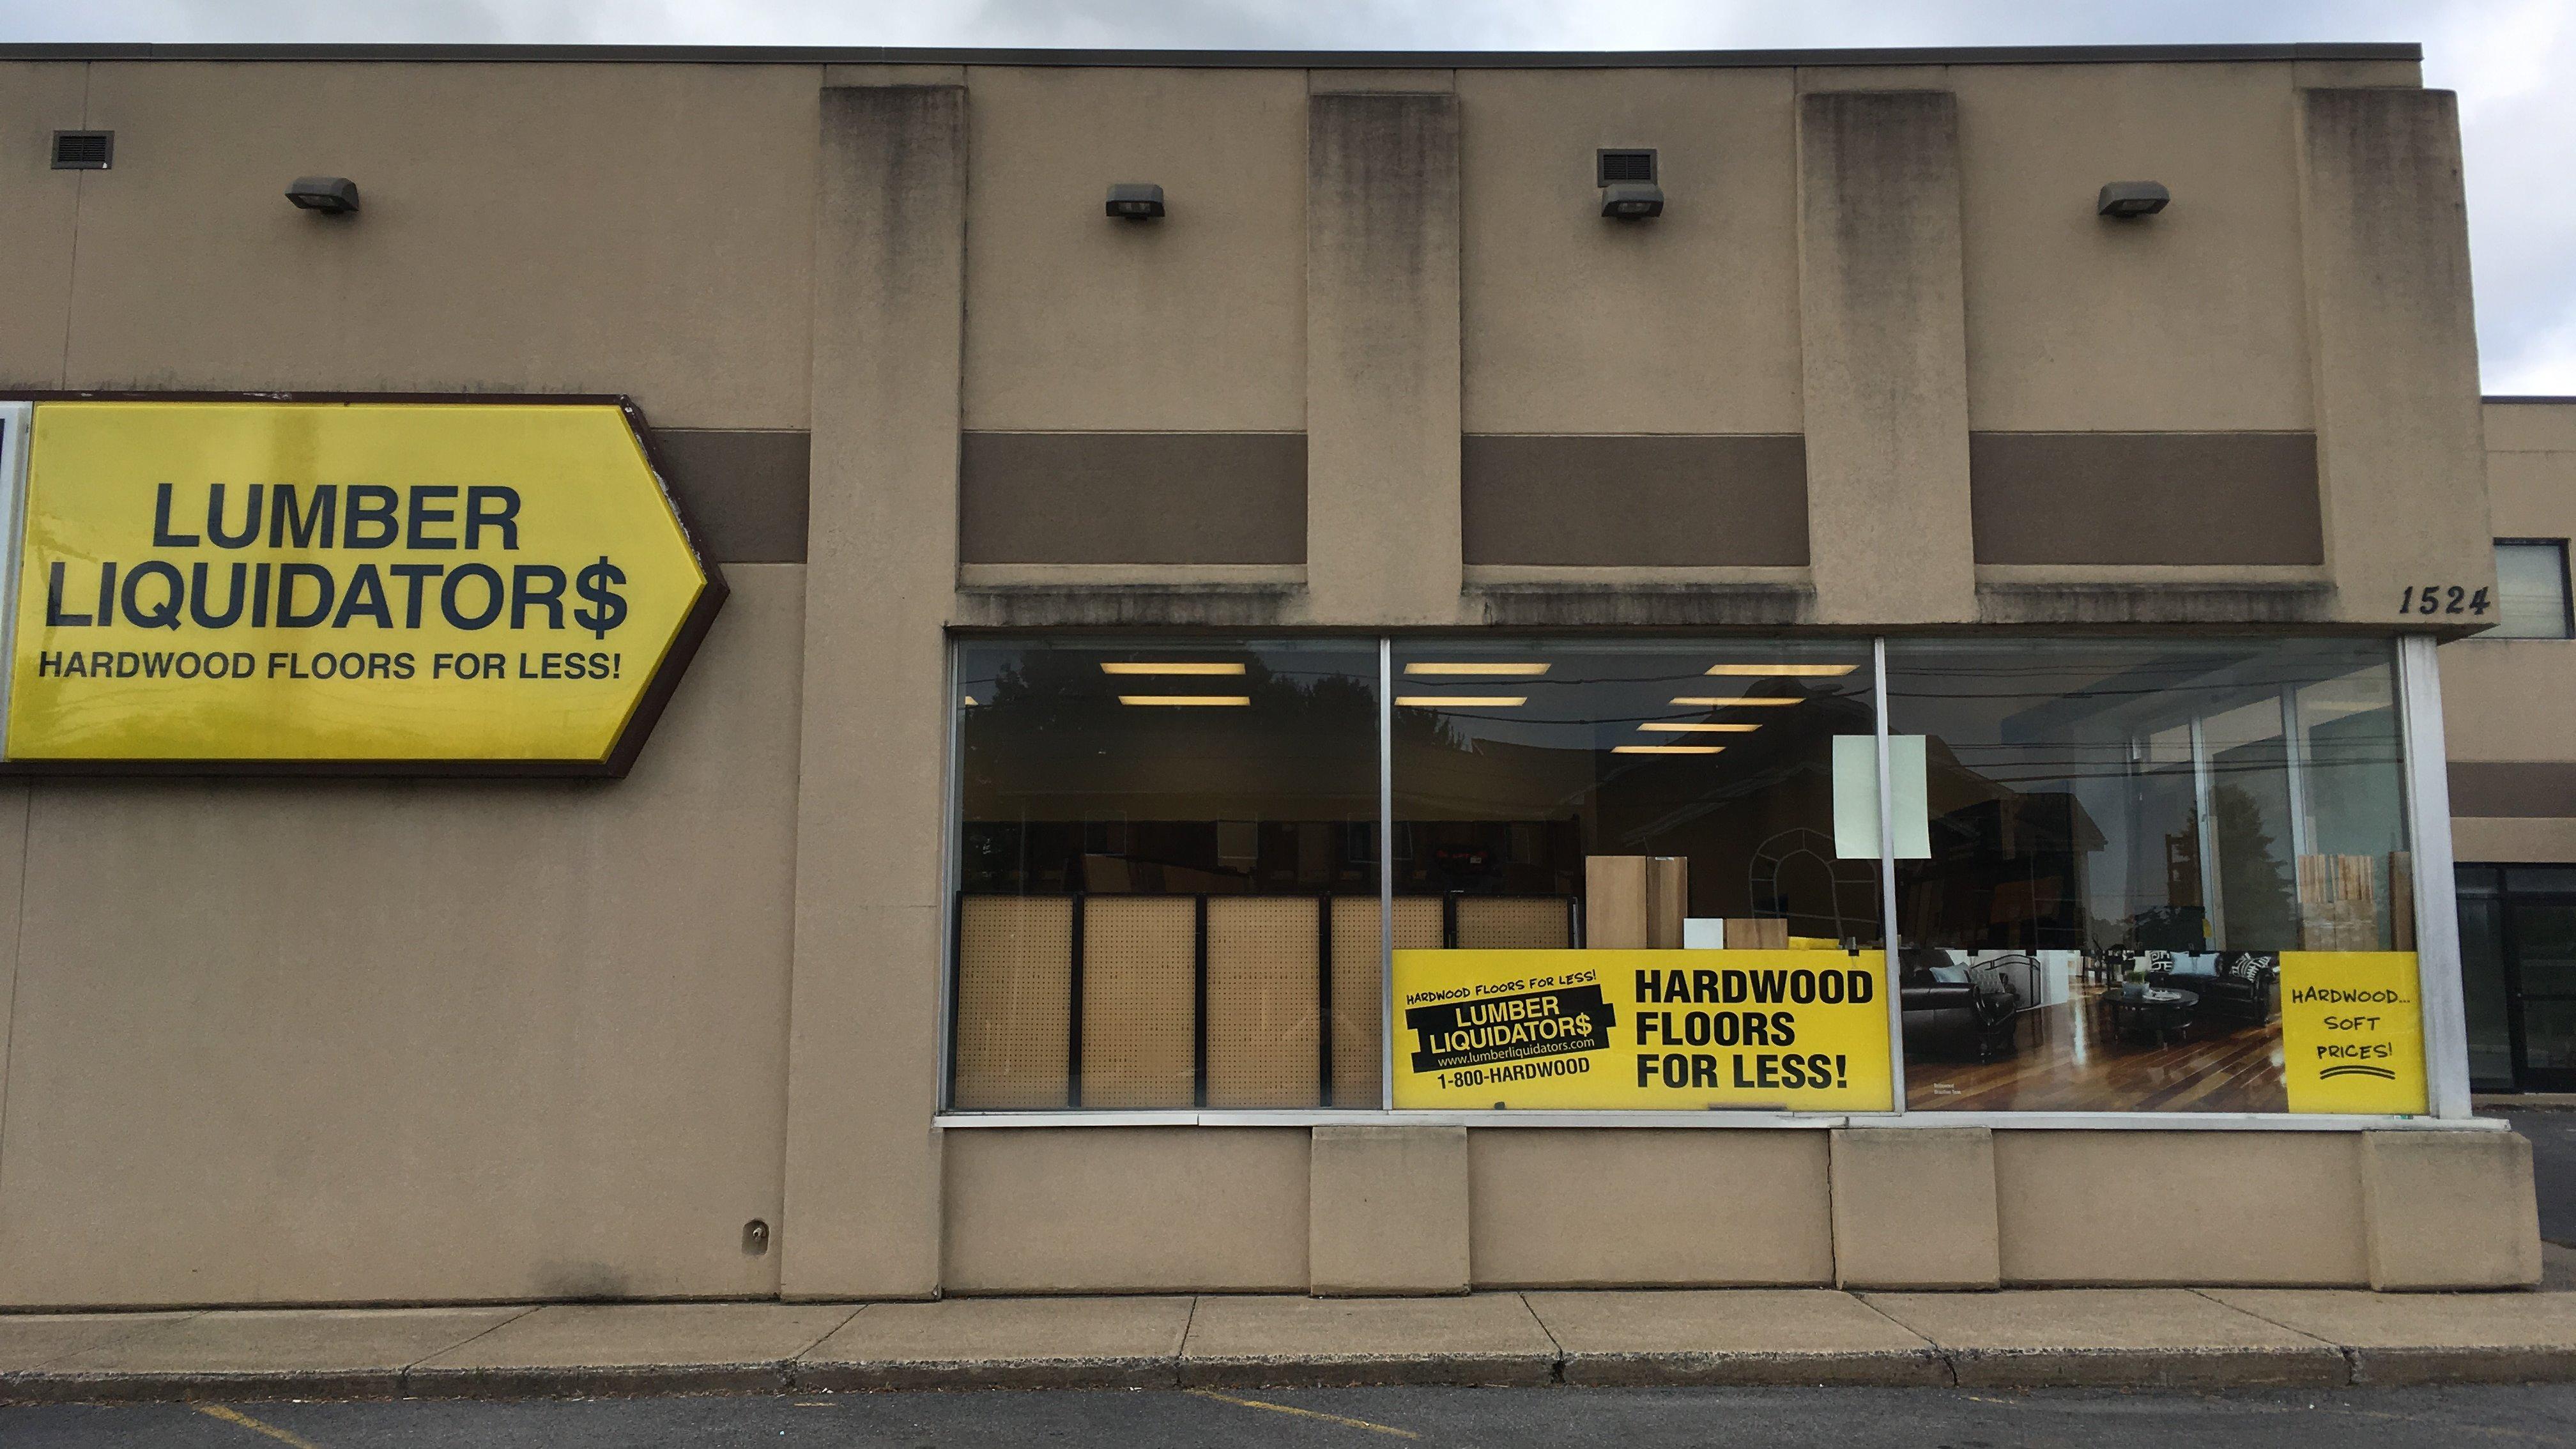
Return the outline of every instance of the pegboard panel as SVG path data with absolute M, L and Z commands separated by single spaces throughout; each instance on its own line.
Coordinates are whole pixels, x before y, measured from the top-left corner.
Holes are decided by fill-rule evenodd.
M 1088 896 L 1084 926 L 1082 1100 L 1083 1108 L 1187 1108 L 1195 1106 L 1195 903 L 1191 897 Z
M 1335 896 L 1332 907 L 1333 957 L 1333 1107 L 1374 1108 L 1381 1104 L 1383 1006 L 1378 898 L 1371 896 Z M 1441 903 L 1438 897 L 1399 897 L 1395 902 L 1395 945 L 1397 949 L 1439 949 L 1443 943 Z
M 1208 903 L 1207 1107 L 1295 1108 L 1321 1106 L 1318 1027 L 1320 909 L 1314 898 L 1213 897 Z
M 953 1099 L 959 1110 L 1017 1110 L 1064 1107 L 1068 1098 L 1072 900 L 1064 897 L 966 897 L 960 904 Z
M 1456 899 L 1458 940 L 1460 949 L 1566 949 L 1572 947 L 1569 903 L 1562 898 L 1484 897 L 1468 895 Z

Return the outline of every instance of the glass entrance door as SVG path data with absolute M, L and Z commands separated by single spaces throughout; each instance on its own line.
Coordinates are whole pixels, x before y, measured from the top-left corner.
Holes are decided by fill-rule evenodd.
M 2513 965 L 2519 1051 L 2517 1078 L 2529 1089 L 2561 1091 L 2576 1088 L 2576 895 L 2530 898 L 2509 894 L 2506 898 L 2506 931 Z
M 2460 869 L 2460 903 L 2466 998 L 2470 1028 L 2472 1077 L 2478 1085 L 2533 1091 L 2576 1091 L 2576 866 L 2467 866 Z

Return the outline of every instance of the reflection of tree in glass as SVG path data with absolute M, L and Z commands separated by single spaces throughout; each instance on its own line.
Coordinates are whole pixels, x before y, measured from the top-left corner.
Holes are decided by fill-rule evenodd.
M 2224 916 L 2225 941 L 2216 944 L 2230 950 L 2276 951 L 2297 948 L 2295 896 L 2290 871 L 2275 850 L 2275 838 L 2266 830 L 2263 812 L 2255 797 L 2239 785 L 2221 783 L 2212 790 L 2213 820 L 2219 863 L 2219 896 Z

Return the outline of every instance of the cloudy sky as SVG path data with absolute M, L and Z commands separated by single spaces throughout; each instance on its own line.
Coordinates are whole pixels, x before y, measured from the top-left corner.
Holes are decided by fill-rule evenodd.
M 2426 83 L 2461 95 L 2485 386 L 2490 393 L 2576 393 L 2576 86 L 2576 0 L 872 0 L 180 0 L 0 0 L 0 40 L 313 41 L 773 44 L 1358 49 L 1605 49 L 2404 40 L 2424 45 Z

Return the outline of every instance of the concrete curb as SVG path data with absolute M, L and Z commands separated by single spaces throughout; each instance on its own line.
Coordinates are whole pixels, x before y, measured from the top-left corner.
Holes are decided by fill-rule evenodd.
M 801 1361 L 790 1366 L 788 1381 L 793 1390 L 819 1392 L 1000 1389 L 1019 1390 L 1136 1388 L 1176 1389 L 1182 1386 L 1179 1360 L 1175 1357 L 1060 1358 L 871 1362 L 835 1362 Z
M 2314 1348 L 1954 1348 L 1941 1350 L 1960 1386 L 2015 1388 L 2069 1387 L 2234 1388 L 2265 1387 L 2343 1387 L 2352 1383 L 2352 1367 L 2341 1350 L 2324 1344 Z
M 405 1396 L 401 1369 L 378 1370 L 145 1373 L 20 1373 L 0 1376 L 0 1404 L 88 1403 L 119 1404 L 167 1402 L 260 1402 L 292 1398 L 385 1399 Z
M 691 1394 L 772 1393 L 793 1388 L 790 1362 L 777 1360 L 764 1363 L 603 1366 L 530 1366 L 431 1368 L 415 1367 L 404 1372 L 398 1397 L 427 1399 L 634 1397 Z
M 1421 1386 L 1509 1387 L 1556 1383 L 1561 1358 L 1553 1354 L 1460 1354 L 1183 1357 L 1179 1362 L 1179 1383 L 1186 1388 L 1255 1388 Z
M 2371 1387 L 2440 1384 L 2562 1383 L 2576 1381 L 2576 1346 L 2475 1348 L 2439 1347 L 2387 1347 L 2350 1349 L 2346 1354 L 2352 1361 L 2352 1384 Z
M 553 1398 L 873 1391 L 1567 1385 L 1577 1387 L 1757 1386 L 2243 1388 L 2576 1382 L 2576 1347 L 2341 1349 L 2322 1345 L 2315 1349 L 1930 1349 L 1877 1352 L 1785 1352 L 1371 1355 L 1197 1359 L 1182 1357 L 842 1363 L 687 1364 L 601 1367 L 148 1373 L 56 1373 L 29 1371 L 0 1374 L 0 1404 L 275 1401 L 280 1399 Z
M 1585 1352 L 1565 1354 L 1558 1363 L 1558 1376 L 1564 1384 L 1581 1387 L 1746 1386 L 1852 1386 L 1897 1387 L 1950 1386 L 1957 1382 L 1951 1364 L 1936 1350 L 1929 1348 L 1891 1352 Z

